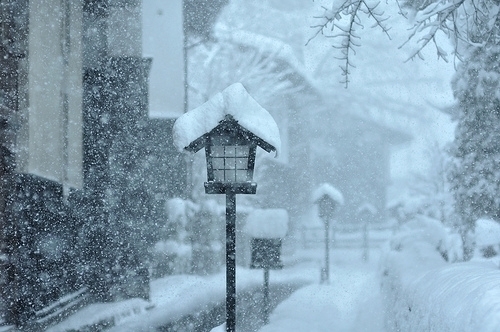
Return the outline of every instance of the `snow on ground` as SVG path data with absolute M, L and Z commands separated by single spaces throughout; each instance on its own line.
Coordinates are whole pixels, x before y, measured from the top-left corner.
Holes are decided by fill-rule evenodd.
M 284 269 L 271 272 L 271 284 L 288 283 L 294 282 L 303 286 L 282 302 L 271 313 L 268 325 L 261 327 L 260 332 L 344 331 L 355 332 L 430 331 L 445 332 L 500 331 L 500 272 L 495 260 L 460 263 L 445 262 L 445 253 L 455 249 L 450 247 L 448 239 L 450 235 L 439 222 L 428 218 L 419 218 L 401 227 L 382 247 L 371 246 L 368 262 L 362 260 L 363 250 L 360 246 L 332 246 L 329 284 L 320 284 L 320 271 L 324 264 L 324 249 L 321 242 L 307 248 L 299 248 L 290 255 L 283 255 Z M 190 313 L 203 311 L 223 302 L 225 297 L 224 272 L 209 276 L 173 276 L 153 281 L 151 287 L 151 302 L 131 300 L 113 304 L 95 304 L 84 309 L 48 331 L 66 331 L 85 321 L 93 321 L 108 317 L 116 325 L 108 331 L 152 331 L 157 327 L 176 320 Z M 239 290 L 262 286 L 262 270 L 237 269 L 237 286 Z
M 317 273 L 317 279 L 315 283 L 301 288 L 280 304 L 273 312 L 270 317 L 270 323 L 258 331 L 263 332 L 295 332 L 309 331 L 313 332 L 328 331 L 340 331 L 359 332 L 363 331 L 378 332 L 384 332 L 382 304 L 380 298 L 380 284 L 377 272 L 378 258 L 380 251 L 376 248 L 372 248 L 370 256 L 371 260 L 367 262 L 362 262 L 362 248 L 351 248 L 347 249 L 335 248 L 331 252 L 332 258 L 329 284 L 319 284 L 319 269 Z M 322 251 L 317 249 L 309 250 L 310 258 L 316 261 L 318 269 L 322 262 Z
M 331 254 L 330 284 L 326 285 L 319 284 L 321 269 L 324 263 L 324 249 L 321 242 L 312 248 L 296 250 L 293 255 L 283 257 L 285 269 L 270 271 L 270 284 L 293 284 L 305 286 L 297 291 L 286 301 L 279 305 L 270 317 L 270 324 L 261 331 L 332 331 L 332 325 L 335 331 L 364 331 L 383 332 L 377 327 L 382 326 L 378 292 L 379 284 L 375 274 L 379 250 L 375 249 L 369 262 L 362 262 L 362 248 L 333 248 Z M 202 311 L 221 303 L 225 300 L 225 271 L 209 276 L 199 276 L 185 275 L 171 276 L 152 281 L 150 302 L 135 299 L 116 303 L 90 305 L 57 325 L 50 328 L 50 332 L 73 330 L 99 322 L 111 322 L 114 326 L 105 331 L 152 331 L 168 322 L 172 322 L 190 313 Z M 237 274 L 237 286 L 239 290 L 262 286 L 262 270 L 254 270 L 238 267 Z M 365 326 L 371 327 L 366 331 Z
M 106 331 L 126 332 L 131 331 L 152 331 L 168 323 L 173 322 L 191 313 L 205 311 L 225 301 L 225 270 L 209 276 L 181 275 L 171 276 L 151 281 L 151 302 L 135 299 L 113 303 L 98 303 L 90 305 L 58 324 L 48 329 L 47 332 L 61 332 L 81 329 L 98 323 L 103 324 L 109 323 L 112 327 Z M 301 267 L 271 272 L 271 279 L 273 283 L 307 285 L 315 280 L 308 270 Z M 262 270 L 254 270 L 238 267 L 237 272 L 237 291 L 254 288 L 261 288 L 263 281 Z
M 412 227 L 404 227 L 388 244 L 381 258 L 382 284 L 382 294 L 387 311 L 386 325 L 387 331 L 409 331 L 468 332 L 479 331 L 486 332 L 500 331 L 500 272 L 494 260 L 477 262 L 449 263 L 444 260 L 443 253 L 451 248 L 446 248 L 446 233 L 441 223 L 427 218 L 418 218 L 412 222 Z
M 365 265 L 358 261 L 359 249 L 344 250 L 334 249 L 332 253 L 335 258 L 332 265 L 333 271 L 330 285 L 309 285 L 295 292 L 291 297 L 280 304 L 271 315 L 269 324 L 259 332 L 304 331 L 356 331 L 391 332 L 395 331 L 416 332 L 426 331 L 447 332 L 471 332 L 478 331 L 487 332 L 500 331 L 500 272 L 497 259 L 485 259 L 459 263 L 449 263 L 444 259 L 452 252 L 456 252 L 454 237 L 439 221 L 420 216 L 401 227 L 379 251 L 369 253 L 372 261 Z

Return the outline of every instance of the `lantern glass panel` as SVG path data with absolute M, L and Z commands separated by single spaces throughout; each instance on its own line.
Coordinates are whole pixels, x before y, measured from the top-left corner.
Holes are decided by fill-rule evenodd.
M 249 180 L 248 177 L 248 171 L 246 170 L 236 170 L 236 175 L 235 173 L 236 178 L 236 182 L 245 182 Z
M 224 182 L 225 180 L 225 174 L 224 170 L 215 170 L 213 171 L 214 177 L 214 181 L 219 182 Z
M 211 156 L 214 157 L 224 157 L 224 146 L 212 146 L 211 149 Z
M 248 158 L 236 158 L 236 169 L 248 169 Z
M 213 181 L 220 182 L 244 182 L 251 181 L 250 175 L 252 174 L 248 170 L 249 163 L 248 160 L 250 153 L 250 146 L 245 146 L 233 145 L 231 146 L 211 146 L 209 156 L 212 160 L 209 164 L 212 169 L 213 177 Z
M 224 158 L 213 158 L 212 161 L 212 166 L 214 170 L 223 170 L 224 168 Z

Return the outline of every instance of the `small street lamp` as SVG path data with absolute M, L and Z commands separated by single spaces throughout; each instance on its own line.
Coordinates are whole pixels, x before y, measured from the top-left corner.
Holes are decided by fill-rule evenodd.
M 281 253 L 282 239 L 285 237 L 288 230 L 288 214 L 286 210 L 282 209 L 258 209 L 251 212 L 247 218 L 245 227 L 245 231 L 251 238 L 251 261 L 250 268 L 255 269 L 264 269 L 263 299 L 263 318 L 264 324 L 268 324 L 270 308 L 269 293 L 269 269 L 283 269 L 283 264 L 280 257 Z
M 321 283 L 329 283 L 329 235 L 329 230 L 330 222 L 336 212 L 338 205 L 343 205 L 344 201 L 343 196 L 337 189 L 326 183 L 322 183 L 313 193 L 313 203 L 317 204 L 318 208 L 319 217 L 323 220 L 325 228 L 325 266 L 322 270 L 321 277 Z
M 254 100 L 240 83 L 235 83 L 213 97 L 207 102 L 195 109 L 184 114 L 176 120 L 173 130 L 174 143 L 178 149 L 195 153 L 204 147 L 207 164 L 207 182 L 205 182 L 205 193 L 210 194 L 226 194 L 226 332 L 235 332 L 236 290 L 236 269 L 235 252 L 236 236 L 235 232 L 236 218 L 236 194 L 255 194 L 257 185 L 253 180 L 256 150 L 257 145 L 268 152 L 274 151 L 278 154 L 281 144 L 278 127 L 271 115 Z
M 362 257 L 363 261 L 367 261 L 369 257 L 369 240 L 368 227 L 368 223 L 372 221 L 377 212 L 375 206 L 370 203 L 364 203 L 358 208 L 356 212 L 358 219 L 361 223 L 362 227 L 363 251 Z

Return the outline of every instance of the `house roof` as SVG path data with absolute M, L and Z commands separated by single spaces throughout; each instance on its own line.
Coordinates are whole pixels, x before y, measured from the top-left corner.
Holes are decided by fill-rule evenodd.
M 184 114 L 176 120 L 173 129 L 173 134 L 174 144 L 179 151 L 183 151 L 198 139 L 209 133 L 230 115 L 240 126 L 271 146 L 276 151 L 276 155 L 280 154 L 281 144 L 279 130 L 275 121 L 271 115 L 251 97 L 241 83 L 235 83 L 213 96 L 210 100 L 198 107 Z

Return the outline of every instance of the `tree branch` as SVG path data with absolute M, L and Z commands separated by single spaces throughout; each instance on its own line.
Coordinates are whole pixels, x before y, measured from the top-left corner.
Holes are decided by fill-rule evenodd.
M 351 55 L 355 53 L 355 48 L 360 46 L 361 37 L 356 32 L 358 28 L 363 28 L 361 16 L 363 15 L 374 22 L 372 26 L 380 28 L 387 36 L 390 40 L 389 30 L 385 24 L 388 17 L 382 12 L 377 11 L 380 1 L 372 4 L 367 0 L 345 0 L 338 7 L 332 6 L 331 10 L 324 7 L 324 15 L 315 17 L 322 22 L 310 27 L 316 30 L 311 38 L 306 42 L 306 46 L 321 33 L 324 37 L 340 40 L 339 45 L 332 46 L 340 51 L 340 56 L 334 58 L 344 61 L 340 66 L 343 78 L 342 82 L 347 89 L 349 81 L 350 68 L 355 68 Z

